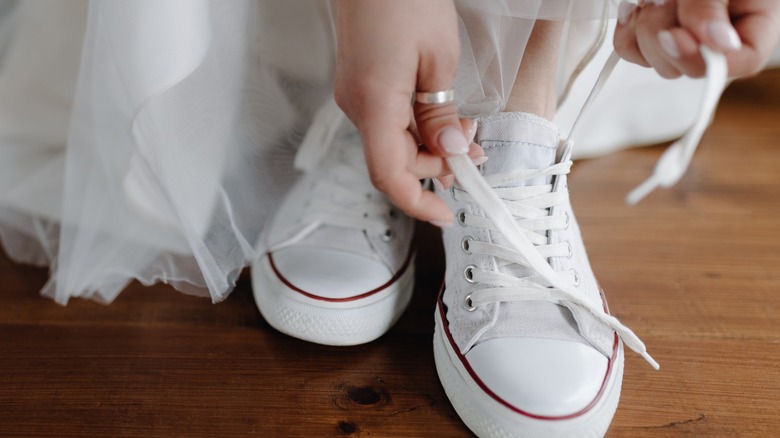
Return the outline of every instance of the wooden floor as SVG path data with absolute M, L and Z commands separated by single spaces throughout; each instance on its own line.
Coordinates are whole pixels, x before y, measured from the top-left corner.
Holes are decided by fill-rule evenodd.
M 248 281 L 243 280 L 227 301 L 218 305 L 177 293 L 166 286 L 130 286 L 111 307 L 77 300 L 63 308 L 37 295 L 48 274 L 43 270 L 16 265 L 0 255 L 0 435 L 75 436 L 363 436 L 444 437 L 469 435 L 446 399 L 435 372 L 431 347 L 434 301 L 443 271 L 443 254 L 435 229 L 420 225 L 417 288 L 410 308 L 392 332 L 372 344 L 350 348 L 333 348 L 309 344 L 274 332 L 263 320 L 254 306 Z M 622 400 L 608 435 L 629 437 L 688 436 L 780 436 L 780 70 L 731 85 L 686 177 L 674 189 L 657 192 L 637 207 L 629 208 L 622 201 L 628 190 L 649 175 L 662 147 L 632 150 L 576 164 L 570 185 L 592 263 L 614 313 L 643 339 L 663 368 L 657 373 L 636 355 L 628 353 Z

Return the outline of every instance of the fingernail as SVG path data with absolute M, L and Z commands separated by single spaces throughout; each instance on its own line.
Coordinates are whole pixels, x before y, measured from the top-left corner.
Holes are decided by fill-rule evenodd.
M 477 124 L 476 120 L 471 120 L 471 124 L 468 130 L 467 135 L 467 143 L 470 144 L 474 142 L 475 137 L 477 129 Z
M 658 41 L 663 51 L 669 56 L 674 59 L 680 59 L 680 53 L 676 43 L 673 36 L 669 31 L 665 30 L 661 30 L 657 35 Z
M 453 226 L 453 222 L 441 221 L 435 220 L 431 220 L 430 223 L 435 226 L 441 228 L 449 228 Z
M 487 160 L 488 162 L 489 157 L 485 156 L 480 156 L 482 157 L 473 158 L 472 161 L 474 164 L 474 165 L 478 166 L 484 164 Z
M 717 45 L 726 50 L 739 50 L 742 46 L 741 40 L 735 29 L 728 23 L 721 21 L 713 21 L 708 24 L 710 35 Z
M 445 190 L 443 185 L 441 181 L 437 178 L 433 178 L 432 181 L 433 184 L 436 189 L 442 192 L 446 191 Z
M 632 13 L 636 10 L 637 6 L 636 4 L 625 1 L 623 1 L 619 4 L 618 11 L 618 22 L 622 25 L 627 24 Z
M 461 131 L 451 126 L 447 126 L 440 134 L 438 139 L 441 146 L 449 153 L 458 155 L 467 153 L 469 149 L 469 144 Z

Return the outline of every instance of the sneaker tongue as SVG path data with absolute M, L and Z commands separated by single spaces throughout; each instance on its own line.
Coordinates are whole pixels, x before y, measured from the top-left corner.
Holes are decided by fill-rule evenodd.
M 487 176 L 527 169 L 538 169 L 545 168 L 557 162 L 558 129 L 550 122 L 537 116 L 524 113 L 502 113 L 479 120 L 478 142 L 484 149 L 489 160 L 482 165 L 483 174 Z M 483 320 L 486 325 L 465 326 L 466 339 L 478 339 L 477 343 L 495 338 L 518 337 L 565 340 L 591 345 L 580 333 L 576 318 L 568 308 L 546 301 L 529 301 L 525 302 L 501 302 L 491 320 Z M 508 264 L 497 268 L 499 272 L 518 278 L 537 275 L 532 269 L 520 264 Z M 490 242 L 498 246 L 509 247 L 508 241 L 497 231 L 489 231 Z M 535 185 L 549 183 L 544 176 L 528 180 L 519 180 L 509 186 Z
M 548 120 L 526 113 L 502 113 L 479 120 L 478 142 L 484 148 L 486 156 L 490 159 L 481 167 L 485 176 L 527 169 L 540 169 L 555 164 L 559 138 L 557 128 Z M 524 185 L 545 184 L 544 178 L 540 177 L 534 180 L 518 181 L 517 185 Z
M 555 164 L 556 154 L 556 148 L 526 143 L 514 143 L 494 145 L 485 149 L 486 153 L 489 159 L 483 166 L 483 171 L 485 176 L 509 172 L 526 169 L 540 169 Z M 529 180 L 519 181 L 515 185 L 527 185 L 544 184 L 547 182 L 544 177 L 540 177 Z M 484 147 L 488 142 L 482 142 Z

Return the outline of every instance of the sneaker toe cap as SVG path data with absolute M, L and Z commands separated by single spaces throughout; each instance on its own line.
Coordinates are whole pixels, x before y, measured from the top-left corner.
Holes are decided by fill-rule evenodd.
M 515 409 L 531 415 L 547 417 L 568 416 L 583 411 L 598 397 L 608 371 L 609 359 L 590 346 L 572 341 L 529 338 L 496 338 L 477 344 L 465 357 L 480 380 L 498 397 Z
M 274 268 L 278 276 L 287 283 L 304 292 L 328 299 L 344 299 L 360 295 L 376 289 L 390 281 L 392 277 L 390 270 L 381 262 L 358 255 L 334 249 L 293 246 L 272 252 Z

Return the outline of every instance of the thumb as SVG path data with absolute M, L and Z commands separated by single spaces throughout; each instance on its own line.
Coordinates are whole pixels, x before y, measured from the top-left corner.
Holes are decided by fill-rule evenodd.
M 678 15 L 681 26 L 689 30 L 702 43 L 716 50 L 726 52 L 739 50 L 742 46 L 741 40 L 730 19 L 727 1 L 719 0 L 678 0 Z
M 417 102 L 414 107 L 415 119 L 420 136 L 427 149 L 435 155 L 446 156 L 465 154 L 469 151 L 469 143 L 467 139 L 467 133 L 463 132 L 459 117 L 454 103 L 438 104 L 426 104 Z

